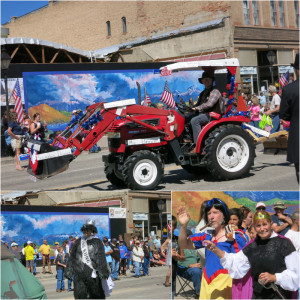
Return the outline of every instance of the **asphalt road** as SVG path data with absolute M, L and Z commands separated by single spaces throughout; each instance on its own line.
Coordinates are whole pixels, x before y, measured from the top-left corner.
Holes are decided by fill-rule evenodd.
M 228 181 L 217 181 L 208 173 L 201 175 L 193 175 L 188 173 L 179 166 L 173 164 L 165 166 L 165 174 L 162 183 L 156 188 L 159 190 L 210 190 L 215 191 L 219 190 L 223 191 L 236 190 L 298 190 L 294 167 L 286 161 L 286 155 L 263 154 L 263 145 L 259 144 L 256 149 L 256 154 L 255 163 L 249 174 L 245 178 Z M 30 191 L 39 190 L 57 190 L 66 191 L 75 190 L 96 191 L 120 189 L 112 185 L 106 178 L 104 172 L 104 164 L 100 156 L 109 152 L 105 150 L 99 153 L 89 154 L 85 152 L 82 154 L 71 163 L 68 170 L 62 173 L 47 179 L 33 181 L 30 176 L 26 171 L 16 171 L 13 158 L 3 158 L 1 166 L 1 181 L 2 193 L 19 190 L 26 190 Z M 21 164 L 26 167 L 26 161 Z
M 171 299 L 171 288 L 166 288 L 163 284 L 168 268 L 169 267 L 164 266 L 160 267 L 154 267 L 150 268 L 150 275 L 148 276 L 137 278 L 137 279 L 132 277 L 133 274 L 127 271 L 127 276 L 121 276 L 119 281 L 115 281 L 115 286 L 111 295 L 106 299 Z M 57 281 L 55 278 L 55 269 L 53 270 L 54 274 L 41 274 L 41 267 L 37 269 L 37 273 L 38 272 L 36 276 L 44 287 L 47 295 L 48 299 L 74 299 L 73 292 L 66 291 L 59 293 L 56 292 L 56 285 Z M 65 280 L 65 287 L 67 287 L 67 280 Z

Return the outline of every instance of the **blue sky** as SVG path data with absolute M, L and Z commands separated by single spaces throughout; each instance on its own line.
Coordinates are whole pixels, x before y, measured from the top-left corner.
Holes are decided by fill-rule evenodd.
M 5 1 L 1 0 L 1 24 L 8 23 L 11 19 L 11 17 L 15 16 L 19 17 L 30 12 L 42 7 L 48 4 L 48 1 Z

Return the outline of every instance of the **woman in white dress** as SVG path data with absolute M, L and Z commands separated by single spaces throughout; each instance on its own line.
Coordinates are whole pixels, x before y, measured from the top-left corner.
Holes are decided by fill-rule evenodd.
M 291 299 L 292 291 L 296 291 L 299 287 L 299 257 L 294 246 L 290 240 L 284 237 L 279 235 L 272 230 L 272 223 L 270 215 L 264 211 L 262 212 L 256 212 L 253 218 L 254 222 L 254 226 L 257 233 L 257 237 L 236 254 L 231 253 L 227 253 L 221 250 L 213 243 L 209 241 L 204 241 L 206 244 L 206 249 L 211 251 L 219 257 L 223 267 L 228 270 L 229 274 L 232 278 L 243 278 L 251 268 L 253 280 L 253 294 L 252 299 Z

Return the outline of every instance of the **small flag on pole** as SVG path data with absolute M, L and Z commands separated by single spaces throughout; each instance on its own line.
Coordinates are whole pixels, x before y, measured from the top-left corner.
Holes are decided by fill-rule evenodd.
M 23 107 L 22 103 L 21 94 L 20 88 L 19 81 L 18 78 L 13 92 L 13 98 L 15 101 L 15 105 L 14 110 L 17 114 L 17 121 L 22 124 L 24 121 Z
M 172 94 L 168 85 L 167 80 L 165 83 L 164 91 L 160 100 L 160 101 L 164 103 L 170 107 L 174 109 L 175 107 L 175 102 Z
M 150 98 L 147 93 L 146 88 L 145 86 L 145 95 L 144 102 L 144 106 L 148 106 L 151 102 Z
M 282 88 L 285 86 L 289 84 L 289 71 L 287 71 L 279 80 Z

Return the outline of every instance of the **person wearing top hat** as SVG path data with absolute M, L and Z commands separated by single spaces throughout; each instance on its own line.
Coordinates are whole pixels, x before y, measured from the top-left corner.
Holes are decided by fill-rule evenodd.
M 285 235 L 286 232 L 290 229 L 293 222 L 291 217 L 289 214 L 285 214 L 283 213 L 284 211 L 287 207 L 285 206 L 283 201 L 276 201 L 274 205 L 275 215 L 274 213 L 271 217 L 272 223 L 273 221 L 272 228 L 276 233 L 277 233 L 281 235 Z
M 287 160 L 295 165 L 296 175 L 297 181 L 299 185 L 299 53 L 297 53 L 295 58 L 295 62 L 291 65 L 294 69 L 294 73 L 296 77 L 295 81 L 289 84 L 282 89 L 282 99 L 279 114 L 280 119 L 287 121 L 290 121 L 290 126 L 288 142 L 287 156 Z
M 197 139 L 202 127 L 210 121 L 210 117 L 209 113 L 214 112 L 218 114 L 222 114 L 222 107 L 223 97 L 218 89 L 214 88 L 213 83 L 215 79 L 214 78 L 213 74 L 207 71 L 204 71 L 201 78 L 198 79 L 200 83 L 204 85 L 205 89 L 200 93 L 199 98 L 195 106 L 192 109 L 199 114 L 191 119 L 191 124 L 193 132 L 193 139 L 195 144 L 197 144 Z M 192 153 L 196 153 L 196 147 L 190 152 Z

